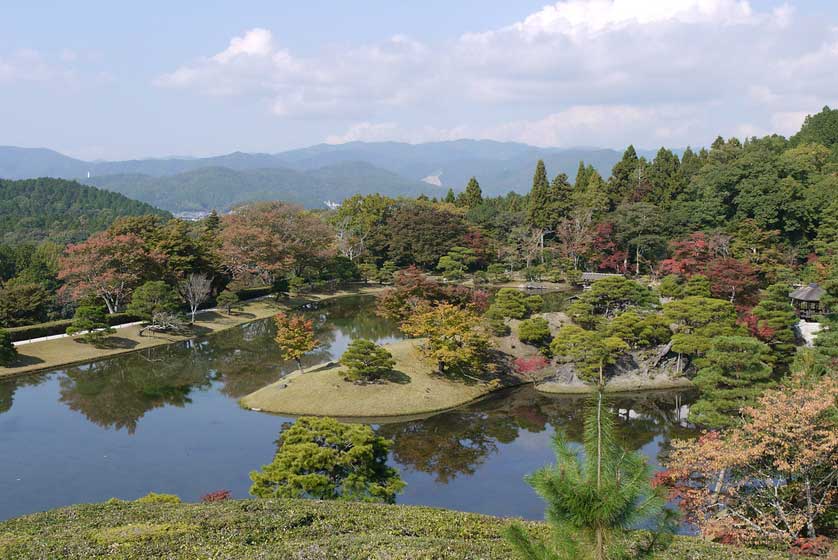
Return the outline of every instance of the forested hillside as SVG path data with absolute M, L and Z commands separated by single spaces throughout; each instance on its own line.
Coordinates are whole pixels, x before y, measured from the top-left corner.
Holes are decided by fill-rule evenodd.
M 16 181 L 0 180 L 0 239 L 7 243 L 48 239 L 59 242 L 80 241 L 92 233 L 107 228 L 118 216 L 153 214 L 166 217 L 168 213 L 119 194 L 83 185 L 77 182 L 50 178 L 41 178 Z
M 284 167 L 238 170 L 222 167 L 208 167 L 168 176 L 155 176 L 135 174 L 95 176 L 84 181 L 98 187 L 108 189 L 171 211 L 208 211 L 214 209 L 222 210 L 244 202 L 280 199 L 314 208 L 323 207 L 325 201 L 340 201 L 355 194 L 381 193 L 390 196 L 413 196 L 438 190 L 430 185 L 405 179 L 398 175 L 363 162 L 344 162 L 308 171 L 300 171 Z

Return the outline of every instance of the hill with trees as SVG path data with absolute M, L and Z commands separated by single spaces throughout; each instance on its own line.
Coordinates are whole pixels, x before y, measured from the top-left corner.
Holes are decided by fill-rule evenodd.
M 42 178 L 16 181 L 0 180 L 0 239 L 8 244 L 23 241 L 35 241 L 48 239 L 60 242 L 78 241 L 87 237 L 92 233 L 105 229 L 118 217 L 152 214 L 167 218 L 169 214 L 145 203 L 130 199 L 123 195 L 61 179 Z
M 376 192 L 390 196 L 438 195 L 451 187 L 458 192 L 464 189 L 470 178 L 476 174 L 486 195 L 500 195 L 511 191 L 526 193 L 533 166 L 541 158 L 550 169 L 572 175 L 579 161 L 584 160 L 605 177 L 620 159 L 620 152 L 609 149 L 581 148 L 540 148 L 518 143 L 483 140 L 457 140 L 419 144 L 391 142 L 324 144 L 274 154 L 237 152 L 207 158 L 173 158 L 88 162 L 68 157 L 51 150 L 10 147 L 0 147 L 0 178 L 19 179 L 47 176 L 79 180 L 84 183 L 116 191 L 172 211 L 194 211 L 268 198 L 279 198 L 312 207 L 322 207 L 325 200 L 338 201 L 358 193 L 365 194 Z M 642 151 L 638 154 L 652 157 L 655 153 Z
M 208 211 L 214 209 L 226 209 L 242 203 L 263 200 L 283 200 L 311 207 L 323 207 L 326 201 L 340 201 L 355 194 L 379 193 L 394 197 L 403 196 L 415 197 L 423 193 L 431 193 L 435 188 L 418 181 L 413 181 L 363 162 L 345 162 L 307 171 L 300 171 L 284 167 L 237 170 L 225 167 L 207 167 L 167 176 L 135 174 L 95 176 L 85 181 L 98 187 L 108 189 L 171 211 Z

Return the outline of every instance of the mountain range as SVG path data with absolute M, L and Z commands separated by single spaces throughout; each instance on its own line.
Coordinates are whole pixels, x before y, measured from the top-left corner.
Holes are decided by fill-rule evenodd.
M 282 199 L 314 208 L 321 207 L 328 201 L 338 202 L 351 195 L 377 192 L 390 196 L 443 196 L 449 187 L 459 192 L 472 176 L 476 176 L 485 194 L 496 195 L 512 191 L 527 192 L 531 185 L 533 170 L 538 159 L 543 159 L 550 174 L 567 173 L 572 181 L 580 160 L 595 167 L 606 177 L 623 154 L 617 150 L 590 148 L 540 148 L 524 144 L 483 140 L 457 140 L 419 144 L 391 142 L 324 144 L 272 154 L 235 152 L 215 157 L 150 159 L 118 161 L 83 161 L 43 148 L 0 147 L 0 178 L 19 179 L 38 177 L 54 177 L 79 180 L 83 183 L 119 193 L 173 212 L 225 209 L 240 202 L 267 199 Z M 654 152 L 638 151 L 639 155 L 653 156 Z

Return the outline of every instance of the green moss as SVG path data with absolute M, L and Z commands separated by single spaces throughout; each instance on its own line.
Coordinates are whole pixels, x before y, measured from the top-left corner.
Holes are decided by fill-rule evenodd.
M 137 503 L 164 503 L 177 504 L 181 503 L 181 499 L 177 495 L 171 494 L 158 493 L 150 492 L 150 493 L 136 500 Z
M 171 537 L 193 533 L 197 530 L 197 526 L 180 523 L 162 523 L 158 524 L 148 523 L 136 523 L 98 530 L 90 533 L 90 538 L 99 544 L 105 545 L 118 544 L 147 540 L 163 539 Z
M 508 559 L 513 554 L 501 535 L 511 520 L 460 512 L 422 507 L 289 499 L 261 500 L 231 500 L 206 504 L 163 504 L 131 502 L 81 505 L 30 515 L 0 523 L 0 556 L 4 559 L 59 558 L 69 560 L 119 558 L 134 560 L 214 558 L 317 559 L 330 558 L 346 560 L 377 559 L 400 560 L 473 560 Z M 654 557 L 658 560 L 779 560 L 785 556 L 768 552 L 724 547 L 692 538 L 677 537 L 671 549 Z M 527 522 L 528 531 L 544 535 L 547 529 L 543 524 Z

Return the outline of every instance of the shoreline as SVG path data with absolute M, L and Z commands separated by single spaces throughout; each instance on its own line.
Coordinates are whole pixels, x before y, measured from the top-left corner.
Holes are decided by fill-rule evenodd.
M 491 375 L 478 382 L 469 383 L 461 379 L 452 379 L 438 373 L 423 358 L 419 349 L 422 339 L 405 339 L 398 342 L 382 345 L 391 352 L 396 362 L 391 378 L 383 382 L 364 384 L 344 380 L 345 368 L 335 361 L 325 362 L 288 375 L 239 399 L 239 405 L 246 410 L 288 417 L 313 416 L 334 418 L 343 421 L 382 424 L 401 422 L 429 417 L 475 403 L 498 392 L 530 384 L 539 393 L 561 395 L 583 395 L 595 391 L 594 385 L 560 384 L 518 374 Z M 605 391 L 609 393 L 631 393 L 695 388 L 687 378 L 673 379 L 642 380 L 636 379 L 617 379 L 606 385 Z
M 19 353 L 18 361 L 25 363 L 14 367 L 0 367 L 0 380 L 14 378 L 92 362 L 156 347 L 174 344 L 208 336 L 255 321 L 268 318 L 280 311 L 296 309 L 311 303 L 358 295 L 373 295 L 384 289 L 384 286 L 359 284 L 350 286 L 332 293 L 318 293 L 297 295 L 281 300 L 270 298 L 257 298 L 242 302 L 233 314 L 227 315 L 209 309 L 203 314 L 212 316 L 208 319 L 196 319 L 197 332 L 185 336 L 162 333 L 155 333 L 139 336 L 140 325 L 125 326 L 109 337 L 119 346 L 108 348 L 96 348 L 67 336 L 32 342 L 16 346 Z
M 531 381 L 516 375 L 489 375 L 477 382 L 449 378 L 436 372 L 421 355 L 419 347 L 422 339 L 407 339 L 384 345 L 393 355 L 396 365 L 386 382 L 361 384 L 344 380 L 345 368 L 336 362 L 330 362 L 292 373 L 239 399 L 239 405 L 246 409 L 285 416 L 325 416 L 357 421 L 361 419 L 376 419 L 386 423 L 413 417 L 426 417 L 463 406 L 486 397 L 497 390 L 523 385 Z

